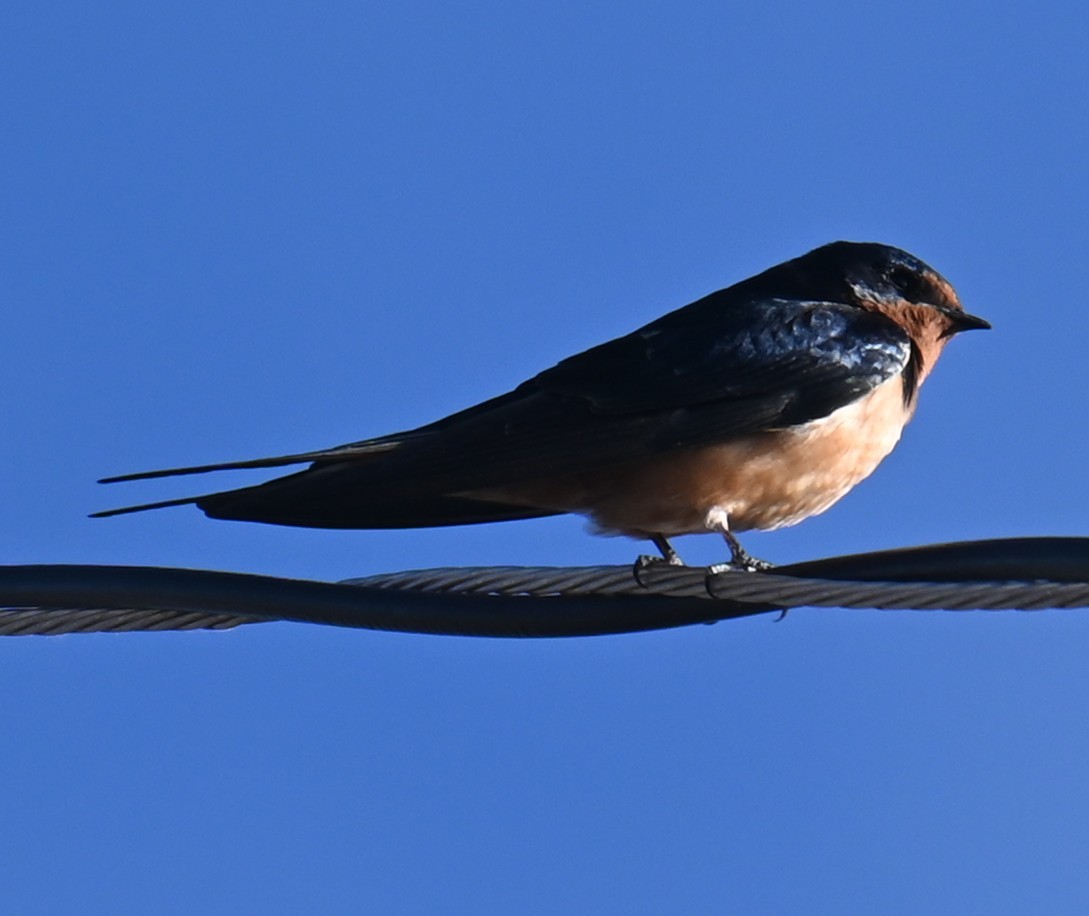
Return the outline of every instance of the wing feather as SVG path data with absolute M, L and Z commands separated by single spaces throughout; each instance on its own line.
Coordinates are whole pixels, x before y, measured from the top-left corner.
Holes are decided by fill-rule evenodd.
M 771 298 L 738 298 L 735 287 L 709 296 L 627 335 L 568 358 L 506 394 L 412 431 L 316 452 L 131 475 L 108 480 L 126 480 L 236 468 L 272 467 L 311 461 L 311 468 L 265 484 L 192 499 L 210 515 L 324 527 L 399 527 L 398 519 L 416 519 L 415 524 L 454 524 L 528 515 L 526 507 L 496 507 L 494 512 L 462 496 L 469 491 L 597 469 L 668 450 L 726 441 L 756 431 L 808 422 L 848 404 L 905 369 L 913 348 L 905 331 L 884 316 L 841 303 Z

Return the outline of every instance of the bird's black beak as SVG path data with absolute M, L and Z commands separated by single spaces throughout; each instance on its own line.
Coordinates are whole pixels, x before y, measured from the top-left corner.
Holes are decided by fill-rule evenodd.
M 992 325 L 984 319 L 974 315 L 964 312 L 958 312 L 953 317 L 957 332 L 970 330 L 985 329 L 991 329 Z
M 992 325 L 988 321 L 957 308 L 942 306 L 935 306 L 950 320 L 950 327 L 944 336 L 948 336 L 968 330 L 991 329 Z

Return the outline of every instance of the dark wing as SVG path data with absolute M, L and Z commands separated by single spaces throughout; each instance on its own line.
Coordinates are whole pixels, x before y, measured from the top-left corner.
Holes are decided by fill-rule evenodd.
M 903 371 L 911 358 L 911 343 L 903 329 L 883 316 L 839 303 L 770 299 L 738 302 L 728 289 L 666 316 L 633 333 L 573 356 L 502 396 L 413 431 L 305 456 L 315 464 L 304 471 L 257 486 L 178 502 L 195 502 L 210 515 L 318 527 L 408 527 L 489 521 L 551 513 L 474 499 L 465 494 L 535 479 L 599 469 L 669 450 L 723 441 L 755 431 L 785 427 L 819 418 L 849 403 Z
M 775 426 L 791 425 L 827 415 L 904 370 L 911 357 L 911 340 L 902 328 L 884 316 L 844 304 L 769 298 L 715 310 L 716 298 L 726 290 L 670 314 L 628 335 L 569 358 L 527 383 L 552 392 L 586 400 L 597 416 L 683 410 L 718 415 L 711 423 L 713 434 L 740 434 L 763 426 L 769 408 L 777 411 Z

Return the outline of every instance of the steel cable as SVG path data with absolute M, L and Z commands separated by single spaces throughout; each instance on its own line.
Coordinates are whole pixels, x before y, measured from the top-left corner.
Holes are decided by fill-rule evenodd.
M 642 561 L 633 567 L 477 567 L 416 570 L 329 583 L 203 570 L 107 566 L 0 566 L 0 635 L 232 628 L 245 623 L 284 620 L 417 633 L 532 637 L 587 635 L 638 631 L 710 622 L 802 606 L 892 609 L 1037 609 L 1089 607 L 1089 538 L 1028 538 L 956 543 L 824 559 L 775 568 L 772 572 L 720 571 Z

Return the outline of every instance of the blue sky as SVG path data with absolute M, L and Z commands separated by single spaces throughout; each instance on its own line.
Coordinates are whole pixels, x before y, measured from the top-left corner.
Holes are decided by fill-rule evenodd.
M 922 393 L 920 410 L 896 453 L 838 507 L 798 528 L 746 538 L 752 552 L 776 561 L 973 537 L 1086 533 L 1086 293 L 1089 10 L 1078 4 L 700 4 L 43 3 L 0 12 L 0 296 L 5 314 L 3 563 L 125 563 L 224 569 L 329 579 L 431 565 L 628 563 L 644 545 L 590 536 L 578 518 L 420 532 L 317 532 L 210 521 L 191 509 L 96 521 L 85 514 L 121 502 L 193 493 L 204 482 L 164 481 L 107 490 L 93 483 L 104 474 L 310 449 L 417 425 L 499 392 L 563 357 L 830 239 L 879 240 L 906 248 L 939 268 L 996 330 L 955 340 Z M 517 642 L 398 635 L 276 624 L 218 633 L 81 636 L 0 641 L 0 845 L 6 909 L 19 913 L 274 912 L 806 912 L 1084 912 L 1089 900 L 1088 612 L 931 614 L 807 610 L 707 627 L 593 640 Z M 680 541 L 692 561 L 722 559 L 713 539 Z

